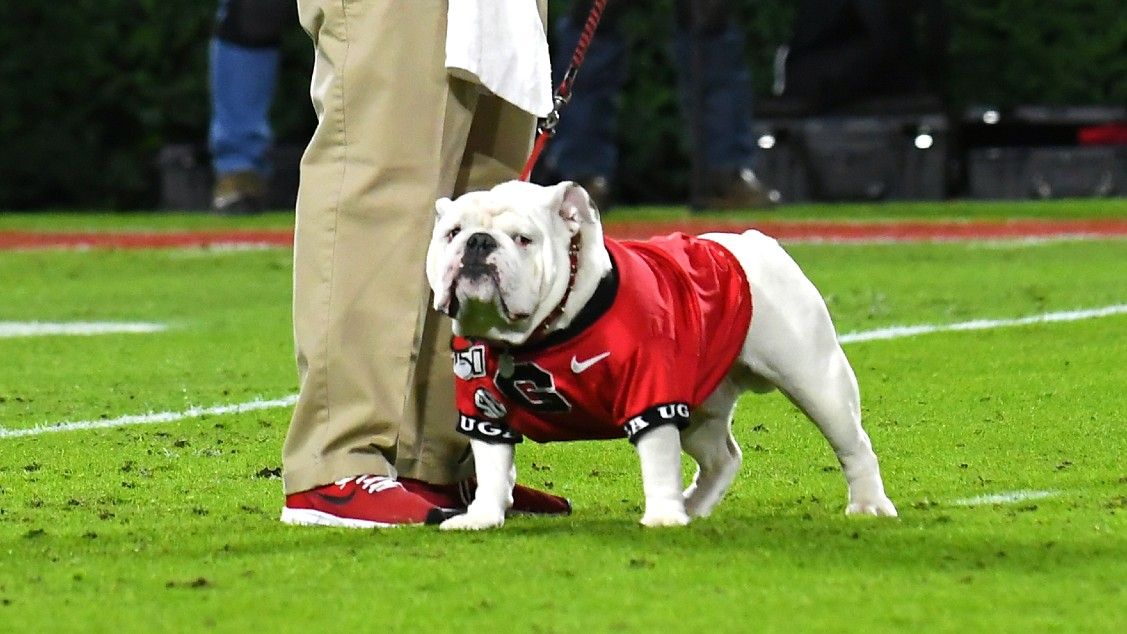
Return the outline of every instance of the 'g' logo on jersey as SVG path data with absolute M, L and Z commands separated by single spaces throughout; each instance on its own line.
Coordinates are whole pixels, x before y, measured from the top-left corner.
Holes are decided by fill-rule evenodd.
M 481 344 L 476 344 L 465 350 L 453 351 L 453 370 L 455 375 L 462 380 L 467 380 L 486 376 L 486 365 L 485 346 Z
M 510 401 L 537 412 L 566 412 L 571 410 L 571 405 L 565 397 L 557 391 L 555 380 L 551 373 L 532 362 L 516 363 L 510 376 L 502 376 L 499 372 L 494 378 L 494 383 Z
M 478 388 L 474 394 L 474 402 L 476 407 L 485 417 L 497 420 L 504 418 L 507 413 L 507 409 L 492 393 L 484 388 Z

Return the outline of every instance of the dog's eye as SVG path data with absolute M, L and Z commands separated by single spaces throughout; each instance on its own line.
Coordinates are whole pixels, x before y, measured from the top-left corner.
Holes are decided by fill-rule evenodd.
M 461 227 L 456 225 L 449 230 L 446 234 L 445 237 L 448 242 L 452 240 L 462 231 Z
M 512 237 L 514 241 L 518 246 L 525 247 L 531 245 L 533 241 L 529 236 L 522 234 L 517 234 Z

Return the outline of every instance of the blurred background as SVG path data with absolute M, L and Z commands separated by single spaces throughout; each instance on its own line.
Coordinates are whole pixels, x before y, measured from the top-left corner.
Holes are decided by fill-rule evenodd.
M 779 85 L 780 70 L 794 87 L 806 71 L 780 57 L 780 46 L 798 47 L 805 11 L 843 3 L 770 0 L 732 0 L 751 80 L 751 121 L 755 171 L 778 201 L 1123 196 L 1127 190 L 1124 106 L 1127 102 L 1127 15 L 1122 0 L 965 0 L 947 3 L 925 0 L 894 4 L 910 8 L 897 34 L 905 38 L 910 81 L 889 90 L 869 90 L 840 101 L 788 95 Z M 0 210 L 79 209 L 209 209 L 214 184 L 207 143 L 209 121 L 208 48 L 216 23 L 216 3 L 196 0 L 73 0 L 64 3 L 6 2 L 0 4 L 0 43 L 7 52 L 0 64 L 0 135 L 7 150 L 0 154 Z M 676 55 L 670 44 L 675 2 L 660 0 L 625 7 L 617 23 L 628 54 L 628 74 L 621 96 L 613 195 L 621 204 L 684 203 L 693 196 L 694 139 L 678 101 Z M 295 22 L 282 29 L 280 75 L 271 114 L 275 140 L 268 198 L 270 209 L 292 206 L 298 157 L 315 123 L 308 93 L 312 45 Z M 568 2 L 550 3 L 554 22 L 571 10 Z

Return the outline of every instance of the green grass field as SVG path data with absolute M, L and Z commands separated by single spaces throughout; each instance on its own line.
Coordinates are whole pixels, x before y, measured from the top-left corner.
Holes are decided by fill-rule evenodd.
M 845 488 L 831 451 L 811 424 L 777 394 L 744 398 L 735 425 L 746 459 L 741 475 L 715 514 L 684 529 L 644 530 L 638 526 L 642 500 L 637 459 L 626 441 L 537 446 L 526 443 L 518 454 L 520 481 L 571 497 L 576 512 L 561 519 L 513 518 L 498 532 L 453 535 L 422 527 L 369 532 L 284 526 L 277 520 L 282 500 L 278 468 L 288 409 L 192 417 L 177 422 L 19 435 L 33 427 L 286 397 L 296 390 L 289 315 L 291 252 L 282 250 L 0 251 L 0 322 L 121 320 L 167 323 L 162 333 L 0 338 L 0 632 L 358 631 L 373 632 L 804 632 L 808 631 L 1111 632 L 1127 628 L 1127 315 L 846 344 L 862 388 L 864 413 L 899 520 L 844 518 Z M 1045 242 L 794 246 L 788 249 L 826 296 L 841 334 L 890 326 L 1000 319 L 1127 304 L 1127 240 Z M 778 213 L 778 217 L 888 218 L 1127 217 L 1127 203 L 1088 202 L 810 207 Z M 288 216 L 229 221 L 203 215 L 0 215 L 0 229 L 148 229 L 286 226 Z M 1018 502 L 974 502 L 975 497 L 1024 491 L 1042 495 Z M 618 217 L 668 219 L 678 211 L 636 210 Z

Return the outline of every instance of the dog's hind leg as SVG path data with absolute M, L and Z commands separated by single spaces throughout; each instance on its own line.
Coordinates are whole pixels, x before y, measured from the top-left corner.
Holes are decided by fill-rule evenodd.
M 830 443 L 842 467 L 849 491 L 847 514 L 895 516 L 897 511 L 885 494 L 876 455 L 861 423 L 859 390 L 855 376 L 840 345 L 826 305 L 818 291 L 793 260 L 775 241 L 755 231 L 742 234 L 709 234 L 705 236 L 724 245 L 739 259 L 747 274 L 752 291 L 754 306 L 751 326 L 740 361 L 755 375 L 777 387 L 811 419 Z
M 690 426 L 681 433 L 682 449 L 697 462 L 697 469 L 691 485 L 684 491 L 685 507 L 690 517 L 707 517 L 723 497 L 736 477 L 742 460 L 742 453 L 731 431 L 731 424 L 737 399 L 742 390 L 730 379 L 726 379 L 693 414 Z
M 840 346 L 834 340 L 831 350 L 820 351 L 822 357 L 812 364 L 801 364 L 785 370 L 779 387 L 815 424 L 830 443 L 841 465 L 848 486 L 849 500 L 845 513 L 881 516 L 897 516 L 896 509 L 885 493 L 877 459 L 868 436 L 861 425 L 859 392 L 855 376 Z

